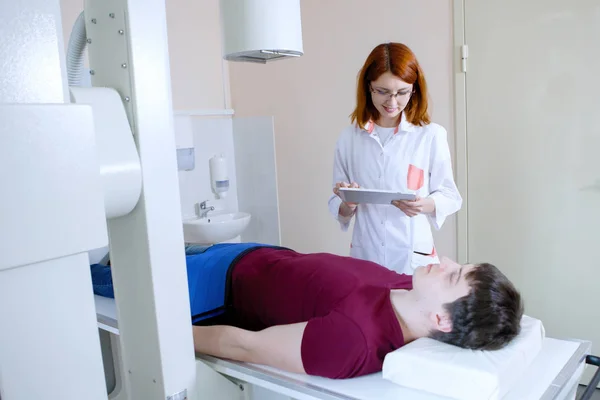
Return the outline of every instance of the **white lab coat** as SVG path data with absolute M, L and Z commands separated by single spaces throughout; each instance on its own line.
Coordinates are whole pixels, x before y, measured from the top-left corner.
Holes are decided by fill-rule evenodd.
M 352 257 L 373 261 L 400 273 L 412 274 L 416 267 L 439 262 L 434 244 L 431 227 L 439 230 L 448 216 L 459 210 L 462 205 L 462 198 L 454 181 L 446 130 L 435 122 L 425 126 L 416 126 L 406 120 L 403 112 L 400 124 L 390 139 L 383 146 L 377 134 L 377 127 L 371 121 L 363 130 L 354 124 L 343 130 L 337 142 L 334 156 L 333 187 L 338 182 L 357 182 L 362 188 L 393 190 L 404 192 L 416 192 L 421 198 L 430 197 L 434 199 L 436 207 L 435 215 L 420 214 L 411 218 L 392 205 L 359 204 L 354 215 L 355 220 L 350 253 Z M 332 195 L 329 200 L 329 211 L 338 220 L 343 231 L 348 230 L 352 218 L 339 217 L 339 208 L 342 201 L 338 196 Z M 421 255 L 414 252 L 427 254 Z

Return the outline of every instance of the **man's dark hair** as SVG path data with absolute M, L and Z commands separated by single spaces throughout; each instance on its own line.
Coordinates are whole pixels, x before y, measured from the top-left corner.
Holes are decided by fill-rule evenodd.
M 452 331 L 447 333 L 439 331 L 432 332 L 430 337 L 437 340 L 464 348 L 479 350 L 497 350 L 509 343 L 520 331 L 520 324 L 524 309 L 521 295 L 504 274 L 494 265 L 487 263 L 482 263 L 467 273 L 466 278 L 471 288 L 469 294 L 451 303 L 445 304 L 446 309 L 450 314 L 452 322 Z

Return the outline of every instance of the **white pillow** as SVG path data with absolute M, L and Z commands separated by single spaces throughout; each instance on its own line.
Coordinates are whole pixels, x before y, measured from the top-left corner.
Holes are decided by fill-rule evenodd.
M 476 351 L 464 349 L 428 338 L 422 338 L 412 342 L 385 356 L 382 373 L 383 378 L 399 385 L 432 393 L 450 398 L 467 400 L 500 399 L 511 389 L 513 384 L 524 372 L 541 350 L 545 332 L 543 325 L 539 320 L 524 315 L 521 322 L 522 330 L 518 336 L 503 349 L 494 351 Z

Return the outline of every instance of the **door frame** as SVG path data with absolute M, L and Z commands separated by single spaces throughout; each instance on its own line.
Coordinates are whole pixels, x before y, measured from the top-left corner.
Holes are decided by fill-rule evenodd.
M 469 262 L 468 235 L 468 179 L 467 114 L 467 73 L 463 69 L 463 47 L 466 43 L 465 20 L 465 0 L 453 0 L 453 57 L 454 111 L 455 151 L 455 165 L 456 183 L 463 199 L 463 205 L 456 215 L 456 232 L 457 260 L 460 264 Z

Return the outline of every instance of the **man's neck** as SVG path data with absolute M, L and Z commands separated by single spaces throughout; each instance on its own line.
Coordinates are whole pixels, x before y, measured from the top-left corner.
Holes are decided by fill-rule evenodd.
M 392 290 L 390 295 L 393 308 L 398 319 L 402 330 L 405 344 L 422 337 L 428 336 L 429 332 L 427 325 L 427 318 L 424 314 L 417 299 L 414 296 L 414 292 L 405 290 Z

